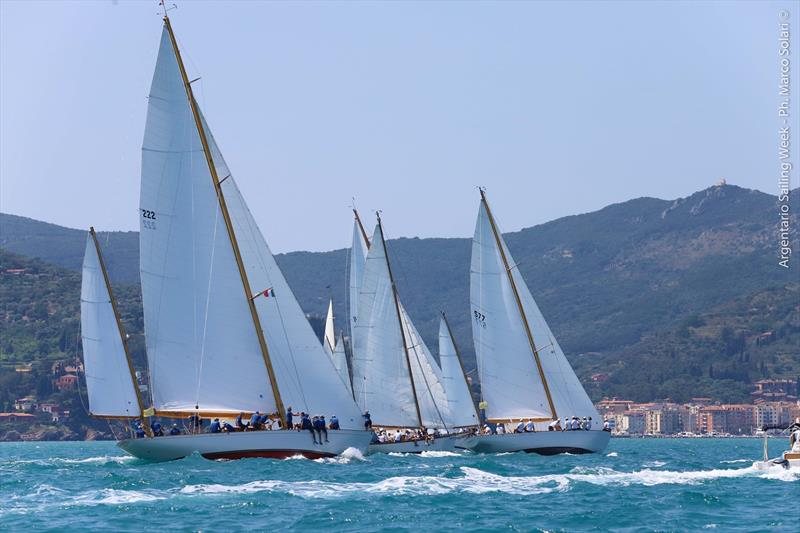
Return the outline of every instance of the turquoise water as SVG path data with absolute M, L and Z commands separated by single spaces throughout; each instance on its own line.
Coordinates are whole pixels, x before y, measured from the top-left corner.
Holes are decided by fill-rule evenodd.
M 767 473 L 755 472 L 749 465 L 762 454 L 760 439 L 613 439 L 604 454 L 545 457 L 524 454 L 482 455 L 435 452 L 421 456 L 352 455 L 333 459 L 249 459 L 219 463 L 196 457 L 154 465 L 127 456 L 112 443 L 0 443 L 0 530 L 62 530 L 87 529 L 139 531 L 146 528 L 217 531 L 232 530 L 372 531 L 437 529 L 546 531 L 694 531 L 706 528 L 721 531 L 798 531 L 800 475 L 780 469 Z M 771 456 L 777 455 L 787 444 L 785 439 L 771 441 Z

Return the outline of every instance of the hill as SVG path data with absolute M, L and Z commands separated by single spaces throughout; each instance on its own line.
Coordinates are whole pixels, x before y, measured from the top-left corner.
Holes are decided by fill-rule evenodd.
M 796 376 L 800 371 L 796 272 L 777 267 L 776 197 L 760 192 L 723 184 L 674 201 L 640 198 L 606 207 L 600 211 L 567 217 L 505 235 L 509 248 L 559 341 L 585 382 L 594 374 L 601 374 L 589 389 L 594 397 L 611 393 L 646 400 L 664 396 L 681 397 L 693 386 L 692 394 L 712 394 L 729 399 L 746 399 L 750 381 L 764 375 Z M 469 318 L 468 285 L 470 239 L 391 239 L 388 244 L 403 301 L 424 337 L 434 348 L 439 309 L 447 312 L 469 367 L 474 366 Z M 322 316 L 330 294 L 335 298 L 337 316 L 345 317 L 346 249 L 323 253 L 297 252 L 276 256 L 305 311 Z M 0 220 L 0 246 L 73 269 L 79 268 L 85 233 L 4 214 Z M 113 280 L 136 282 L 136 233 L 102 234 Z M 783 336 L 766 344 L 756 344 L 757 337 L 773 329 Z M 773 301 L 767 314 L 751 313 L 753 302 Z M 730 352 L 731 337 L 744 342 L 744 351 Z M 799 191 L 792 192 L 794 205 L 798 205 Z M 681 358 L 670 359 L 674 350 Z M 503 213 L 496 213 L 502 225 Z

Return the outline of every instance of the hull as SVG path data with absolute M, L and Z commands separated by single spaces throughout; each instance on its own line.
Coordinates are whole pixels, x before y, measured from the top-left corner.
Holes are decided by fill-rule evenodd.
M 602 452 L 606 447 L 610 438 L 610 433 L 605 431 L 588 431 L 577 430 L 573 431 L 546 431 L 529 433 L 494 435 L 475 435 L 468 437 L 457 446 L 461 448 L 469 449 L 477 453 L 504 453 L 521 451 L 546 455 L 552 455 L 564 453 L 580 454 Z
M 354 448 L 365 453 L 371 437 L 371 433 L 361 430 L 328 430 L 328 442 L 321 444 L 314 444 L 308 431 L 263 431 L 205 434 L 168 436 L 149 438 L 121 440 L 117 443 L 119 447 L 135 457 L 151 461 L 166 461 L 178 459 L 197 453 L 208 459 L 236 459 L 253 457 L 272 458 L 285 458 L 299 455 L 313 459 L 339 455 L 349 448 Z
M 757 461 L 753 463 L 753 467 L 758 470 L 767 470 L 779 466 L 788 469 L 796 469 L 800 470 L 800 452 L 796 451 L 785 451 L 780 458 L 778 458 L 766 461 Z
M 455 451 L 458 445 L 466 438 L 462 435 L 446 436 L 438 437 L 430 441 L 417 441 L 397 442 L 370 444 L 367 450 L 367 454 L 388 453 L 420 453 L 428 451 Z

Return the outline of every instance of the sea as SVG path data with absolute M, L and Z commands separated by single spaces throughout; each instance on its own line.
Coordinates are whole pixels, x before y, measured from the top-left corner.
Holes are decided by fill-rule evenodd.
M 166 463 L 149 463 L 126 455 L 112 442 L 38 442 L 0 443 L 0 531 L 130 531 L 153 530 L 204 531 L 482 531 L 743 531 L 800 531 L 800 474 L 777 467 L 767 472 L 756 471 L 750 465 L 762 455 L 761 439 L 613 439 L 603 454 L 544 456 L 521 453 L 481 455 L 471 453 L 427 452 L 420 455 L 396 454 L 363 456 L 354 449 L 337 458 L 313 460 L 301 458 L 210 461 L 197 456 Z M 787 447 L 787 439 L 770 439 L 771 457 Z

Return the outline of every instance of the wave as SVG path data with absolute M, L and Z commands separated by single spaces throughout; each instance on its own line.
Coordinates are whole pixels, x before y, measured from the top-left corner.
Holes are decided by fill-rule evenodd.
M 10 460 L 5 463 L 6 466 L 23 465 L 50 466 L 69 464 L 91 464 L 104 465 L 112 463 L 122 464 L 126 462 L 136 460 L 134 456 L 113 456 L 106 455 L 102 456 L 77 459 L 55 457 L 47 459 L 26 459 Z
M 650 461 L 643 463 L 642 467 L 649 468 L 656 468 L 664 466 L 667 464 L 666 462 L 657 460 L 653 460 L 655 461 Z
M 721 460 L 720 463 L 723 464 L 747 463 L 752 462 L 752 459 L 736 459 L 734 460 Z
M 618 457 L 618 453 L 616 452 L 611 452 L 607 454 L 606 453 L 606 457 Z
M 460 457 L 463 455 L 455 452 L 447 451 L 424 451 L 419 454 L 416 454 L 420 457 L 427 458 L 450 457 Z
M 327 464 L 349 464 L 352 460 L 361 461 L 366 461 L 366 459 L 360 450 L 350 447 L 336 457 L 316 459 L 315 462 Z
M 155 493 L 131 490 L 101 489 L 103 490 L 90 492 L 75 498 L 69 505 L 84 505 L 88 506 L 99 505 L 121 505 L 145 502 L 151 502 L 165 499 L 169 496 L 163 493 Z

